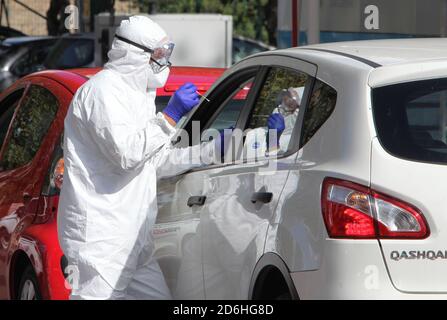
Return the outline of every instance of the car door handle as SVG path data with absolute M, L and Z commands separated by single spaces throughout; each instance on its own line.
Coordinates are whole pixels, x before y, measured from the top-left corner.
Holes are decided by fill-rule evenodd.
M 265 204 L 271 202 L 273 195 L 273 193 L 269 192 L 256 192 L 252 194 L 251 198 L 251 202 L 253 203 L 260 202 Z
M 206 196 L 191 196 L 188 200 L 187 204 L 189 208 L 195 205 L 198 206 L 203 206 L 206 200 Z

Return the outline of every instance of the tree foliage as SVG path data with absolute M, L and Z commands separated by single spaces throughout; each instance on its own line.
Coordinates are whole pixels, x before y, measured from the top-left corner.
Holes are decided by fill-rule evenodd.
M 243 36 L 259 40 L 275 45 L 276 41 L 277 7 L 277 0 L 183 0 L 132 0 L 138 5 L 141 12 L 153 13 L 154 11 L 158 13 L 218 13 L 233 16 L 234 30 L 234 34 Z
M 43 88 L 38 86 L 31 86 L 22 105 L 19 110 L 14 120 L 12 127 L 12 134 L 5 151 L 2 161 L 1 166 L 3 170 L 8 170 L 16 168 L 26 164 L 31 161 L 40 147 L 42 140 L 45 136 L 55 116 L 58 109 L 58 103 L 56 99 L 50 92 Z

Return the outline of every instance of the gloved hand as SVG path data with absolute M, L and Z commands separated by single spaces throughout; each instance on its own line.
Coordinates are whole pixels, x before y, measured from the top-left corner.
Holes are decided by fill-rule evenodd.
M 276 145 L 270 147 L 277 147 L 279 144 L 279 140 L 281 135 L 285 129 L 285 125 L 284 118 L 281 114 L 277 113 L 270 115 L 267 121 L 267 125 L 269 130 L 276 130 Z M 267 146 L 270 143 L 269 134 L 267 134 Z
M 200 100 L 200 96 L 197 92 L 197 88 L 194 84 L 190 83 L 186 83 L 178 89 L 171 98 L 163 111 L 166 115 L 173 119 L 176 123 L 186 114 L 190 111 L 198 104 Z

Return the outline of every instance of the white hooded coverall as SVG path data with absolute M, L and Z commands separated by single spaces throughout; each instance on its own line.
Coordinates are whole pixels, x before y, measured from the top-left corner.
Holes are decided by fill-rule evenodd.
M 64 145 L 65 172 L 58 213 L 58 232 L 60 245 L 69 262 L 69 282 L 72 288 L 71 299 L 170 299 L 170 294 L 158 264 L 154 257 L 151 230 L 157 214 L 156 189 L 157 177 L 178 174 L 200 164 L 200 157 L 191 159 L 191 149 L 174 149 L 170 141 L 175 129 L 164 119 L 162 114 L 155 115 L 155 88 L 163 86 L 169 73 L 168 69 L 155 76 L 149 65 L 150 54 L 136 47 L 115 38 L 108 54 L 109 60 L 104 69 L 79 88 L 74 97 L 65 120 Z M 136 16 L 122 22 L 116 33 L 141 45 L 152 48 L 166 36 L 165 32 L 147 17 Z M 209 147 L 202 155 L 206 153 L 211 157 L 212 151 Z

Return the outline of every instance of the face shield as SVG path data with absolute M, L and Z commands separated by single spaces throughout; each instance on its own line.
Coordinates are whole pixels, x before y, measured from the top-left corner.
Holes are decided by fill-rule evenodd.
M 128 39 L 117 35 L 114 35 L 117 39 L 132 45 L 142 50 L 151 54 L 150 63 L 149 63 L 154 73 L 157 74 L 161 72 L 167 68 L 171 66 L 170 58 L 172 54 L 174 47 L 174 43 L 167 40 L 162 42 L 153 49 L 146 47 Z

